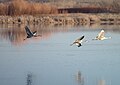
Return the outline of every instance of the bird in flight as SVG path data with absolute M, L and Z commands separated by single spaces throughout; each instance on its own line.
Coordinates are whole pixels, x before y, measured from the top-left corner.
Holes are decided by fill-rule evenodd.
M 42 35 L 37 35 L 37 31 L 31 32 L 29 27 L 27 26 L 25 26 L 25 29 L 27 36 L 26 40 L 28 38 L 29 38 L 41 36 Z M 24 39 L 24 40 L 25 40 L 26 39 Z
M 81 36 L 81 37 L 77 39 L 71 44 L 69 45 L 72 46 L 74 44 L 78 46 L 78 47 L 82 46 L 82 41 L 83 43 L 84 36 Z
M 97 35 L 95 39 L 92 40 L 101 40 L 110 39 L 112 37 L 105 37 L 105 31 L 103 30 L 102 29 L 98 35 Z

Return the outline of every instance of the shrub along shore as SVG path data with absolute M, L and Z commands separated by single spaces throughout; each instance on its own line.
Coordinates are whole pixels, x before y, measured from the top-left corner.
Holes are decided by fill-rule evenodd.
M 60 24 L 64 25 L 68 24 L 75 25 L 81 24 L 84 25 L 94 23 L 111 24 L 120 24 L 120 14 L 118 13 L 87 13 L 65 13 L 59 14 L 57 7 L 52 5 L 49 3 L 43 3 L 29 2 L 25 0 L 11 0 L 10 2 L 2 3 L 0 3 L 0 24 Z M 119 6 L 118 4 L 117 6 Z
M 75 13 L 73 14 L 53 14 L 49 15 L 51 14 L 41 15 L 33 16 L 29 15 L 15 16 L 0 16 L 0 24 L 59 24 L 63 25 L 67 24 L 76 25 L 81 24 L 85 25 L 87 24 L 94 23 L 109 24 L 120 24 L 120 14 L 112 14 L 108 13 L 90 14 L 79 13 Z
M 30 15 L 45 14 L 53 14 L 57 13 L 57 8 L 49 3 L 42 3 L 30 2 L 23 0 L 11 0 L 11 1 L 4 3 L 0 3 L 0 15 L 17 16 L 15 15 L 27 15 L 25 14 Z

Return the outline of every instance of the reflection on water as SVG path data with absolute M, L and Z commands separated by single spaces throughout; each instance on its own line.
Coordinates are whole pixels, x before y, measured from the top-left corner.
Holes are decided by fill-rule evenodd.
M 78 83 L 78 85 L 84 85 L 84 78 L 81 73 L 82 72 L 78 71 L 76 77 L 76 79 Z
M 28 73 L 30 74 L 27 74 L 27 85 L 32 85 L 32 73 Z
M 99 80 L 98 85 L 106 85 L 105 82 L 105 80 Z
M 3 39 L 8 40 L 14 45 L 19 45 L 24 43 L 25 42 L 24 39 L 25 39 L 27 35 L 26 35 L 25 31 L 24 27 L 25 29 L 25 25 L 17 26 L 8 26 L 4 25 L 6 26 L 0 26 L 0 31 L 1 29 L 0 33 L 0 37 Z M 56 28 L 54 27 L 49 29 L 49 27 L 43 27 L 45 26 L 42 27 L 41 25 L 35 26 L 37 25 L 34 25 L 30 26 L 31 31 L 36 31 L 37 29 L 37 34 L 43 35 L 42 36 L 42 38 L 47 38 L 51 36 L 52 34 L 52 33 L 61 31 L 64 32 L 68 30 L 69 29 L 64 28 L 66 27 L 62 28 L 58 28 L 60 27 Z M 41 39 L 39 38 L 34 38 L 37 39 Z
M 119 35 L 120 30 L 119 26 L 102 26 L 90 27 L 84 26 L 86 27 L 78 26 L 56 26 L 30 25 L 31 32 L 32 31 L 36 31 L 37 29 L 37 33 L 43 36 L 38 38 L 33 38 L 25 40 L 23 39 L 27 36 L 24 29 L 25 25 L 16 26 L 16 25 L 12 26 L 8 25 L 9 26 L 4 25 L 0 27 L 0 85 L 120 85 L 119 77 L 120 67 L 120 34 Z M 95 37 L 96 35 L 101 29 L 104 29 L 106 33 L 107 32 L 108 32 L 106 36 L 107 36 L 111 35 L 112 39 L 103 41 L 91 41 L 87 43 L 86 43 L 80 48 L 76 48 L 76 46 L 71 47 L 70 45 L 71 41 L 80 36 L 83 34 L 87 36 L 84 37 L 89 40 Z M 16 45 L 20 47 L 22 44 L 22 48 L 12 48 Z M 35 75 L 35 78 L 32 73 L 27 73 L 32 71 Z M 11 47 L 8 45 L 12 43 Z M 28 42 L 31 41 L 35 43 Z M 11 43 L 6 43 L 6 42 L 10 42 Z M 30 43 L 31 44 L 26 44 L 26 43 Z
M 18 27 L 14 26 L 14 27 L 9 26 L 11 27 L 6 28 L 8 27 L 4 28 L 0 28 L 1 32 L 0 30 L 0 35 L 1 39 L 4 39 L 11 42 L 12 44 L 17 45 L 23 43 L 23 40 L 25 37 L 26 36 L 23 29 L 22 28 L 24 27 Z
M 36 31 L 37 30 L 38 35 L 42 35 L 42 38 L 41 37 L 33 39 L 36 41 L 39 39 L 40 41 L 40 39 L 48 38 L 53 34 L 57 32 L 64 32 L 77 31 L 86 30 L 105 29 L 107 32 L 107 30 L 115 32 L 120 32 L 120 28 L 119 30 L 120 26 L 118 25 L 101 25 L 93 24 L 95 25 L 91 25 L 91 27 L 86 27 L 76 26 L 74 27 L 69 25 L 67 26 L 54 26 L 48 25 L 50 26 L 46 25 L 30 25 L 30 29 L 33 31 Z M 23 40 L 25 39 L 27 35 L 26 35 L 25 31 L 24 27 L 25 29 L 25 25 L 11 25 L 13 26 L 9 25 L 3 25 L 5 24 L 1 25 L 0 26 L 0 31 L 1 29 L 0 34 L 1 39 L 9 41 L 14 45 L 20 45 L 26 42 Z M 82 29 L 83 28 L 85 29 Z

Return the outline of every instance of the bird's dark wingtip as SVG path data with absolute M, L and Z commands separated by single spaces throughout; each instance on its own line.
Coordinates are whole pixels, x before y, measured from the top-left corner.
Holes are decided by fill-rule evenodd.
M 85 36 L 84 35 L 79 39 L 82 40 Z

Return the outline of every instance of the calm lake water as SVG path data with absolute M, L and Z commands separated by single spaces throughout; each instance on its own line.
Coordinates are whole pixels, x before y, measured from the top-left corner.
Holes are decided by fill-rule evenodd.
M 42 35 L 42 37 L 33 38 L 25 40 L 26 36 L 24 28 L 24 26 L 6 26 L 6 25 L 0 27 L 0 85 L 120 85 L 120 31 L 120 27 L 114 27 L 114 26 L 110 28 L 106 26 L 102 27 L 93 27 L 95 28 L 77 26 L 71 27 L 73 26 L 49 26 L 45 27 L 39 26 L 30 26 L 32 31 L 37 30 L 38 34 Z M 111 39 L 100 41 L 92 41 L 92 39 L 102 30 L 100 29 L 104 29 L 106 33 L 107 34 L 104 35 L 109 36 L 113 38 Z M 82 44 L 84 45 L 80 47 L 74 46 L 76 45 L 70 46 L 70 45 L 74 40 L 78 38 L 83 35 L 85 35 L 85 39 L 83 40 L 87 40 L 89 41 Z

